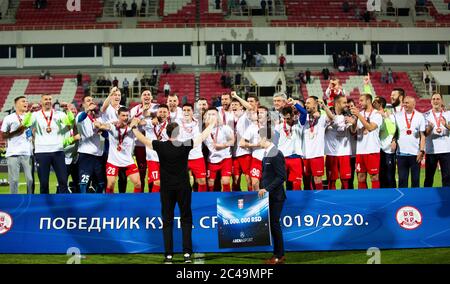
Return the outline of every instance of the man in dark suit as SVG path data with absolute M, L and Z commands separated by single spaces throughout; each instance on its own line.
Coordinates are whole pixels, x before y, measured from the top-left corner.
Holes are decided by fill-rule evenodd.
M 264 159 L 263 157 L 261 188 L 258 193 L 259 197 L 262 198 L 268 191 L 269 197 L 270 225 L 274 248 L 274 253 L 273 257 L 265 261 L 266 264 L 281 264 L 285 262 L 284 249 L 284 244 L 280 221 L 280 218 L 286 196 L 284 185 L 287 178 L 284 156 L 276 147 L 272 142 L 272 134 L 263 127 L 260 131 L 261 136 L 267 133 L 266 137 L 262 137 L 260 144 L 265 150 Z

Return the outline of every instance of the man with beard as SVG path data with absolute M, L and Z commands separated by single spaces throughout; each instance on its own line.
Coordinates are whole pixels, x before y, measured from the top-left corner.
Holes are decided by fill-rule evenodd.
M 169 110 L 169 114 L 168 121 L 169 123 L 174 122 L 175 122 L 180 118 L 183 116 L 182 108 L 178 107 L 179 103 L 179 100 L 177 94 L 173 93 L 175 94 L 170 94 L 167 98 L 167 105 Z
M 233 114 L 230 107 L 231 107 L 231 101 L 232 97 L 231 94 L 225 93 L 221 95 L 221 105 L 223 106 L 217 107 L 217 108 L 220 117 L 219 117 L 221 121 L 221 124 L 230 126 L 231 128 L 233 125 Z
M 144 114 L 146 112 L 154 113 L 158 110 L 157 105 L 152 103 L 153 98 L 150 90 L 146 89 L 142 91 L 141 98 L 141 103 L 137 105 L 130 110 L 130 118 L 138 118 L 141 120 L 145 119 Z M 145 180 L 147 168 L 146 155 L 146 150 L 145 146 L 141 142 L 137 140 L 135 146 L 134 153 L 138 167 L 140 176 L 142 192 L 145 192 Z M 139 124 L 138 128 L 141 133 L 145 134 L 144 126 L 140 125 Z
M 428 125 L 425 132 L 426 140 L 426 170 L 424 187 L 432 187 L 435 173 L 438 161 L 440 166 L 442 179 L 442 187 L 450 187 L 450 134 L 450 112 L 443 109 L 444 102 L 441 93 L 434 93 L 431 99 L 432 109 L 426 114 L 426 118 Z
M 34 130 L 34 135 L 35 155 L 37 164 L 37 168 L 40 184 L 40 194 L 49 194 L 49 183 L 50 167 L 52 166 L 56 174 L 58 185 L 58 189 L 57 193 L 69 193 L 67 185 L 67 170 L 65 164 L 65 157 L 63 149 L 64 132 L 64 128 L 72 126 L 74 121 L 73 112 L 68 112 L 67 116 L 64 112 L 52 110 L 52 96 L 44 93 L 41 97 L 41 103 L 42 107 L 41 111 L 29 113 L 23 118 L 23 124 L 26 128 L 31 126 Z
M 97 111 L 96 113 L 97 106 L 92 96 L 88 95 L 82 98 L 82 104 L 84 111 L 79 113 L 76 117 L 76 123 L 78 132 L 80 135 L 80 141 L 78 146 L 79 162 L 79 185 L 80 193 L 86 193 L 89 185 L 89 182 L 95 180 L 96 182 L 96 186 L 95 191 L 98 193 L 103 193 L 105 186 L 105 171 L 103 163 L 104 139 L 102 136 L 102 132 L 95 129 L 94 124 L 95 121 L 102 121 Z
M 350 119 L 352 126 L 351 131 L 357 134 L 357 146 L 356 167 L 356 171 L 358 174 L 358 189 L 367 189 L 367 172 L 371 176 L 372 188 L 379 188 L 380 151 L 381 145 L 379 135 L 380 128 L 383 122 L 380 114 L 372 107 L 372 96 L 369 94 L 362 94 L 359 99 L 359 103 L 362 110 L 360 111 L 355 107 L 350 109 L 352 115 L 356 116 L 358 120 Z
M 401 88 L 395 88 L 391 93 L 391 105 L 387 108 L 394 114 L 403 110 L 403 100 L 406 95 L 405 91 Z
M 287 102 L 287 98 L 286 94 L 282 93 L 275 93 L 273 97 L 273 102 L 274 112 L 271 113 L 272 122 L 276 125 L 282 122 L 282 119 L 281 110 L 286 106 Z
M 350 163 L 351 151 L 351 137 L 350 128 L 352 124 L 350 123 L 351 117 L 347 103 L 347 98 L 341 94 L 334 97 L 334 102 L 333 102 L 335 113 L 333 120 L 328 123 L 325 133 L 325 142 L 326 168 L 328 184 L 328 189 L 336 189 L 336 181 L 339 177 L 343 188 L 341 189 L 349 189 L 349 180 L 351 176 L 351 167 Z
M 415 110 L 416 103 L 414 97 L 406 96 L 403 101 L 403 111 L 397 112 L 395 115 L 398 135 L 397 146 L 397 161 L 399 181 L 399 188 L 407 188 L 410 174 L 411 172 L 411 187 L 420 187 L 420 164 L 425 155 L 425 119 L 422 113 Z

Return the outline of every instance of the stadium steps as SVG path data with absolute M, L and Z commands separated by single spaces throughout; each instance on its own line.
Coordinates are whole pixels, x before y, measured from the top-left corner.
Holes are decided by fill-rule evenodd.
M 446 15 L 450 15 L 450 11 L 448 8 L 448 1 L 440 0 L 431 0 L 431 1 L 439 14 Z
M 0 120 L 2 120 L 9 114 L 5 112 L 8 111 L 14 107 L 14 99 L 19 96 L 23 96 L 27 88 L 29 83 L 29 79 L 18 79 L 14 80 L 11 76 L 11 79 L 10 79 L 13 83 L 9 91 L 5 97 L 5 101 L 3 104 L 2 109 L 0 113 Z M 2 96 L 3 98 L 3 93 Z
M 201 73 L 199 77 L 200 83 L 199 85 L 200 97 L 204 97 L 208 99 L 210 102 L 212 98 L 220 96 L 223 93 L 229 93 L 231 92 L 231 88 L 223 88 L 221 84 L 220 77 L 221 79 L 221 73 L 219 72 L 216 72 L 212 73 Z
M 9 7 L 5 15 L 2 15 L 2 20 L 15 20 L 18 9 L 19 8 L 20 0 L 9 0 Z
M 191 0 L 171 0 L 169 1 L 164 1 L 164 16 L 166 16 L 170 14 L 175 14 L 179 12 L 183 9 L 183 7 L 189 4 L 192 4 L 193 1 Z
M 422 76 L 421 72 L 413 71 L 407 71 L 409 78 L 413 85 L 415 90 L 419 97 L 424 98 L 429 97 L 428 91 L 427 91 L 423 81 L 422 80 Z

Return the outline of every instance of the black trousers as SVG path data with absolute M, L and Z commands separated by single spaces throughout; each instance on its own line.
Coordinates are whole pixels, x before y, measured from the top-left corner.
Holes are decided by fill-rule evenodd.
M 349 180 L 349 189 L 354 189 L 354 182 L 356 166 L 356 157 L 353 157 L 353 155 L 350 159 L 351 172 L 351 176 Z
M 183 253 L 192 253 L 192 222 L 191 199 L 192 192 L 189 186 L 184 189 L 174 190 L 169 190 L 161 188 L 160 194 L 162 218 L 163 222 L 163 234 L 165 251 L 165 255 L 173 255 L 173 235 L 174 213 L 176 203 L 178 203 L 180 214 L 182 232 L 183 248 Z
M 416 162 L 417 156 L 398 156 L 397 159 L 398 168 L 399 184 L 399 188 L 408 188 L 409 176 L 411 173 L 411 187 L 420 187 L 420 163 Z
M 441 154 L 427 154 L 425 164 L 426 164 L 425 177 L 424 187 L 432 187 L 433 185 L 434 178 L 437 167 L 438 161 L 441 169 L 442 183 L 442 187 L 450 187 L 450 153 L 443 153 Z
M 395 172 L 396 168 L 396 157 L 395 153 L 390 154 L 383 152 L 385 151 L 380 151 L 380 168 L 381 170 L 379 175 L 380 185 L 381 188 L 396 188 Z
M 40 183 L 40 194 L 49 194 L 49 183 L 50 167 L 53 167 L 58 181 L 57 193 L 61 193 L 65 194 L 69 193 L 67 183 L 67 169 L 65 163 L 65 157 L 63 151 L 56 151 L 58 152 L 46 153 L 36 153 L 35 156 L 37 164 L 37 171 Z
M 127 183 L 126 168 L 120 168 L 118 174 L 118 187 L 119 193 L 126 193 L 127 187 Z
M 284 254 L 284 242 L 281 227 L 280 220 L 282 209 L 283 209 L 284 201 L 273 201 L 269 199 L 270 221 L 271 226 L 270 226 L 273 243 L 274 248 L 273 253 L 277 258 L 281 258 Z

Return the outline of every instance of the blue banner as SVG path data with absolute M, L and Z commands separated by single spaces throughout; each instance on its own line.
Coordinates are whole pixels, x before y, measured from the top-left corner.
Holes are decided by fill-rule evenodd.
M 235 248 L 257 246 L 266 246 L 271 245 L 271 240 L 269 220 L 269 201 L 268 194 L 265 194 L 265 197 L 260 199 L 257 193 L 252 194 L 240 195 L 234 195 L 230 197 L 217 197 L 218 236 L 219 240 L 219 248 Z
M 288 192 L 281 220 L 286 251 L 366 249 L 370 247 L 377 247 L 381 249 L 395 248 L 450 247 L 450 188 L 411 188 L 406 189 L 354 190 L 332 191 L 333 190 Z M 163 253 L 163 244 L 160 213 L 160 200 L 158 194 L 139 194 L 107 195 L 95 194 L 75 195 L 0 195 L 0 253 L 65 253 L 71 247 L 77 247 L 84 253 Z M 195 252 L 219 252 L 272 251 L 271 246 L 219 249 L 217 228 L 218 224 L 216 202 L 218 197 L 229 197 L 235 195 L 255 194 L 257 193 L 193 193 L 192 206 L 194 220 L 193 239 Z M 181 231 L 178 217 L 175 222 L 175 250 L 181 251 Z

